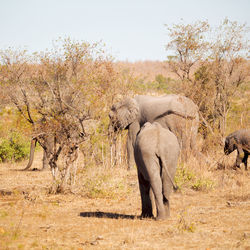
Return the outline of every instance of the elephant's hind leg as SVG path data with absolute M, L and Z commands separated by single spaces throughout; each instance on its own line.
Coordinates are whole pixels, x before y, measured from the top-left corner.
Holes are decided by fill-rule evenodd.
M 177 164 L 173 164 L 172 166 L 171 164 L 168 170 L 168 174 L 165 168 L 162 168 L 162 174 L 161 176 L 163 188 L 163 202 L 165 210 L 166 216 L 170 216 L 170 196 L 172 192 L 173 188 L 174 177 L 173 170 L 176 167 L 173 167 Z M 165 161 L 166 163 L 166 160 Z
M 141 197 L 141 201 L 142 209 L 141 218 L 152 218 L 153 216 L 152 209 L 152 205 L 150 197 L 150 183 L 146 180 L 144 178 L 142 174 L 139 174 L 138 177 L 139 181 L 139 185 Z
M 166 216 L 169 217 L 170 215 L 170 206 L 169 199 L 166 198 L 164 194 L 163 196 L 163 202 L 165 210 Z
M 155 198 L 156 207 L 157 211 L 157 215 L 156 220 L 162 220 L 166 218 L 167 216 L 165 208 L 163 201 L 164 201 L 162 190 L 162 185 L 160 175 L 158 180 L 158 178 L 153 181 L 152 182 L 151 184 L 152 188 Z M 161 182 L 158 182 L 159 181 Z
M 235 166 L 238 168 L 240 168 L 240 164 L 244 162 L 245 155 L 244 152 L 241 147 L 238 147 L 237 150 L 237 156 Z
M 167 216 L 166 212 L 165 211 L 165 207 L 163 201 L 163 189 L 162 180 L 160 175 L 160 171 L 158 163 L 159 162 L 155 159 L 154 161 L 151 161 L 151 169 L 150 167 L 151 172 L 149 174 L 151 187 L 155 197 L 155 202 L 157 211 L 157 215 L 156 220 L 161 220 L 166 218 Z

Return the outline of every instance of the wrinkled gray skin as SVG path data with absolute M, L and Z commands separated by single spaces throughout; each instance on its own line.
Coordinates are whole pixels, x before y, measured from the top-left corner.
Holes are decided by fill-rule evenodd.
M 157 213 L 156 220 L 162 220 L 167 218 L 170 214 L 169 200 L 173 187 L 175 187 L 173 179 L 174 180 L 180 149 L 178 141 L 175 135 L 167 129 L 163 128 L 159 123 L 155 122 L 152 124 L 147 121 L 141 129 L 137 136 L 134 149 L 136 165 L 137 166 L 139 185 L 141 197 L 142 211 L 141 218 L 149 217 L 153 217 L 152 208 L 152 201 L 150 197 L 150 187 L 152 190 L 154 195 Z
M 245 167 L 245 170 L 247 170 L 247 164 L 248 156 L 250 153 L 250 129 L 240 129 L 242 130 L 238 130 L 230 134 L 226 137 L 225 142 L 224 151 L 226 155 L 227 155 L 234 151 L 235 150 L 237 150 L 237 156 L 235 166 L 239 168 L 241 163 L 244 163 Z
M 23 169 L 24 171 L 30 169 L 33 163 L 35 149 L 37 142 L 42 146 L 43 150 L 43 165 L 41 170 L 43 170 L 48 169 L 49 165 L 49 156 L 53 149 L 54 143 L 54 137 L 52 136 L 42 136 L 42 138 L 36 138 L 32 138 L 31 143 L 30 152 L 29 161 L 26 167 Z M 42 142 L 41 144 L 39 141 L 40 139 Z
M 152 123 L 156 121 L 161 124 L 161 126 L 168 129 L 176 135 L 182 150 L 182 154 L 183 160 L 186 160 L 188 156 L 191 152 L 195 152 L 196 137 L 197 135 L 199 123 L 198 107 L 189 98 L 179 95 L 170 94 L 160 97 L 138 95 L 133 98 L 127 98 L 120 102 L 113 105 L 109 114 L 110 121 L 109 128 L 109 133 L 117 132 L 119 130 L 128 129 L 127 148 L 128 170 L 134 165 L 134 146 L 136 135 L 144 123 L 148 122 Z

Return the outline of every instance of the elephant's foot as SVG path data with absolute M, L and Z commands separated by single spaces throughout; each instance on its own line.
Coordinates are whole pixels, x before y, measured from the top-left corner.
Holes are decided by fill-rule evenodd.
M 148 218 L 153 218 L 153 214 L 148 212 L 147 213 L 145 212 L 143 213 L 142 213 L 140 217 L 141 219 Z
M 170 218 L 170 215 L 165 213 L 164 213 L 157 215 L 156 220 L 157 221 L 164 220 L 168 218 L 169 216 Z

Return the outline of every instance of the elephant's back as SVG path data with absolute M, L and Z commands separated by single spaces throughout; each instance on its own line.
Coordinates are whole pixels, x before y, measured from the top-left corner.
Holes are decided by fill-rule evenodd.
M 144 105 L 148 103 L 157 104 L 162 104 L 174 101 L 177 101 L 181 103 L 186 106 L 187 106 L 188 109 L 192 108 L 193 109 L 196 111 L 198 111 L 198 106 L 189 98 L 181 95 L 173 94 L 167 94 L 169 95 L 160 96 L 156 96 L 140 95 L 136 95 L 134 98 L 139 105 Z
M 250 139 L 250 129 L 241 129 L 240 131 L 239 129 L 240 135 L 240 136 L 248 139 L 249 141 Z
M 240 130 L 240 138 L 242 145 L 243 149 L 244 149 L 250 153 L 250 129 L 242 129 L 244 130 Z
M 138 134 L 136 138 L 135 144 L 135 148 L 140 150 L 142 152 L 148 152 L 148 153 L 152 152 L 154 148 L 156 148 L 158 142 L 156 141 L 158 140 L 157 136 L 157 132 L 154 126 L 151 125 L 147 127 L 142 129 Z
M 180 150 L 180 146 L 177 138 L 176 135 L 167 129 L 162 128 L 162 131 L 160 136 L 159 137 L 159 143 L 160 145 L 164 145 L 165 148 L 170 149 L 171 149 L 172 153 L 174 151 L 179 154 Z
M 250 143 L 250 129 L 239 129 L 241 130 L 237 130 L 228 135 L 226 138 L 227 139 L 235 138 L 236 139 L 239 141 L 244 140 L 248 140 Z
M 225 148 L 227 147 L 226 144 L 228 145 L 232 145 L 230 144 L 234 143 L 241 146 L 244 149 L 250 153 L 250 129 L 241 129 L 233 132 L 228 135 L 225 140 Z
M 184 96 L 172 94 L 162 96 L 153 96 L 137 95 L 135 98 L 139 108 L 140 117 L 139 121 L 141 126 L 147 121 L 152 123 L 156 120 L 160 119 L 162 117 L 170 116 L 176 117 L 179 115 L 174 114 L 175 112 L 184 115 L 182 116 L 188 115 L 196 118 L 193 121 L 197 122 L 199 120 L 198 109 L 197 105 L 190 99 Z M 185 119 L 184 117 L 180 118 Z

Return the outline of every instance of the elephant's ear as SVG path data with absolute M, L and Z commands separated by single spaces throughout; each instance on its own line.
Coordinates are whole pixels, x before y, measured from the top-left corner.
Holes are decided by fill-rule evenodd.
M 230 136 L 226 137 L 224 149 L 224 151 L 226 154 L 230 154 L 232 152 L 236 149 L 237 149 L 237 142 L 234 137 L 235 136 L 229 135 Z
M 127 98 L 122 101 L 118 103 L 113 105 L 111 110 L 113 113 L 113 121 L 120 129 L 124 129 L 133 122 L 137 119 L 139 112 L 139 108 L 137 103 L 134 99 L 130 98 Z

